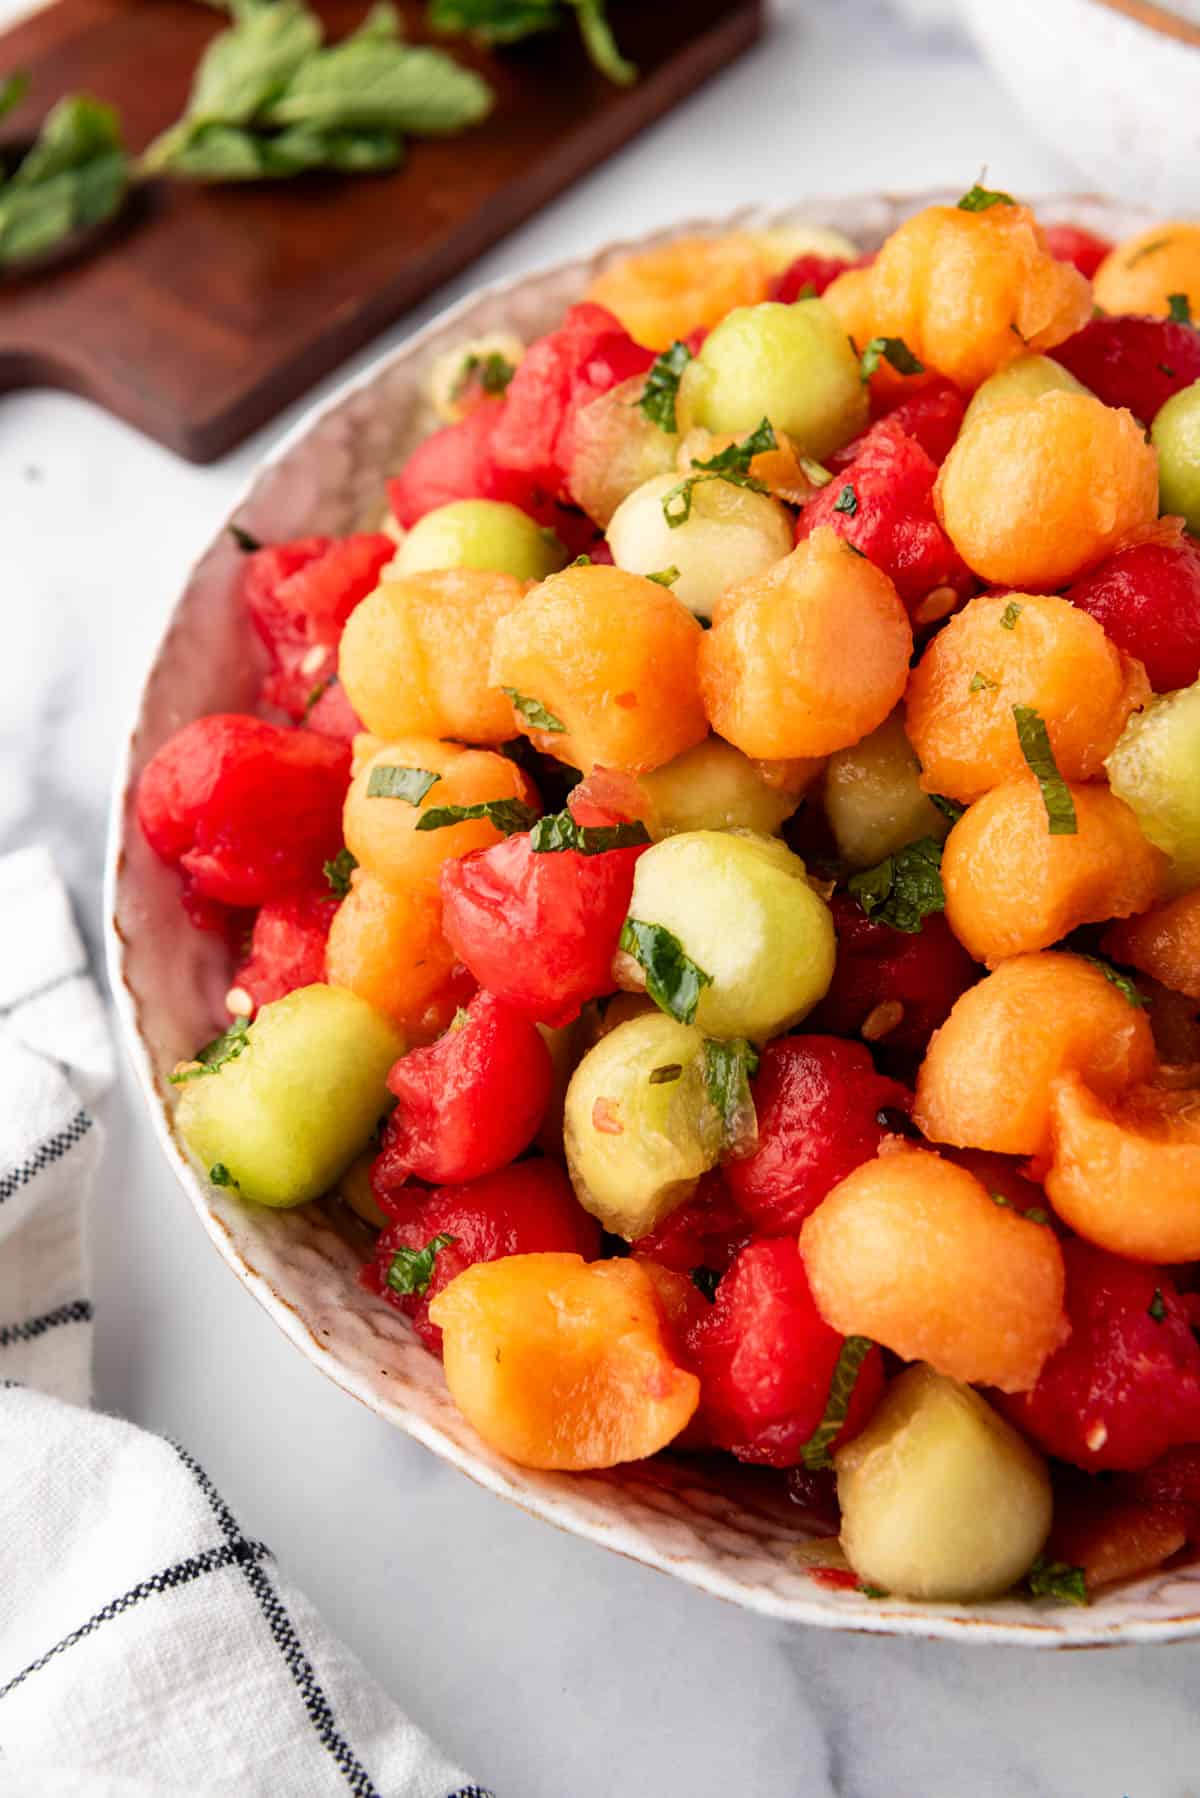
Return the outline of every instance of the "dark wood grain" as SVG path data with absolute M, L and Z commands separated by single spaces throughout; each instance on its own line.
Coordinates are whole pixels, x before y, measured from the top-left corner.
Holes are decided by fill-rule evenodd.
M 411 306 L 727 63 L 762 30 L 762 0 L 689 0 L 687 5 L 617 3 L 611 10 L 622 48 L 642 71 L 635 87 L 618 90 L 591 68 L 573 31 L 535 39 L 496 55 L 455 44 L 453 51 L 485 73 L 498 99 L 485 125 L 457 139 L 412 143 L 407 166 L 393 174 L 342 179 L 320 175 L 251 187 L 148 186 L 91 256 L 0 286 L 0 389 L 50 384 L 83 394 L 190 459 L 205 462 L 225 452 Z M 195 62 L 221 20 L 192 0 L 60 0 L 0 37 L 0 70 L 29 69 L 31 94 L 6 123 L 5 140 L 27 138 L 51 103 L 65 92 L 84 89 L 119 106 L 130 146 L 139 150 L 181 112 Z M 319 6 L 332 38 L 352 28 L 364 12 L 365 0 Z M 410 36 L 420 38 L 421 7 L 408 7 Z

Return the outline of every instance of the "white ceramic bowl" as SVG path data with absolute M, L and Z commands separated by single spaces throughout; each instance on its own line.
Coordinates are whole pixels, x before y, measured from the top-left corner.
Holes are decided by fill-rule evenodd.
M 777 1482 L 733 1465 L 717 1473 L 679 1457 L 588 1476 L 545 1474 L 516 1467 L 484 1446 L 450 1401 L 439 1364 L 417 1342 L 404 1318 L 360 1289 L 355 1278 L 366 1244 L 342 1207 L 314 1205 L 288 1212 L 257 1209 L 208 1184 L 174 1133 L 168 1070 L 220 1025 L 230 968 L 216 939 L 190 929 L 180 913 L 177 880 L 146 847 L 134 821 L 133 790 L 145 762 L 177 727 L 201 714 L 251 705 L 261 664 L 238 597 L 239 554 L 224 526 L 188 580 L 153 660 L 114 800 L 108 873 L 110 974 L 119 1012 L 156 1134 L 185 1193 L 224 1259 L 306 1357 L 354 1396 L 485 1486 L 555 1524 L 764 1614 L 835 1628 L 1052 1646 L 1159 1640 L 1200 1633 L 1200 1569 L 1166 1572 L 1107 1595 L 1087 1610 L 1005 1601 L 974 1607 L 881 1601 L 816 1585 L 790 1552 L 805 1533 L 803 1516 L 777 1496 Z M 234 511 L 238 521 L 264 541 L 360 528 L 381 514 L 384 479 L 431 427 L 425 381 L 434 356 L 463 337 L 504 327 L 528 339 L 554 325 L 600 265 L 629 246 L 613 246 L 601 254 L 482 291 L 449 311 L 302 422 L 277 448 Z M 690 223 L 646 240 L 653 243 L 681 233 L 803 221 L 840 227 L 869 248 L 923 199 L 876 196 Z M 1045 217 L 1072 218 L 1118 235 L 1148 223 L 1143 214 L 1085 198 L 1066 198 L 1044 206 Z
M 957 1 L 977 46 L 1033 128 L 1099 189 L 1154 207 L 1160 217 L 1200 215 L 1200 11 L 1153 0 L 974 0 Z

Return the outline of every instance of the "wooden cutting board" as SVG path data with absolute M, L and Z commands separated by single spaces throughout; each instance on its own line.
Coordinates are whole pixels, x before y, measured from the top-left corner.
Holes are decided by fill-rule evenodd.
M 344 178 L 315 175 L 252 187 L 193 187 L 171 182 L 146 187 L 88 258 L 0 284 L 0 390 L 47 384 L 81 393 L 193 461 L 209 461 L 232 447 L 411 306 L 725 65 L 761 32 L 764 0 L 618 0 L 609 8 L 621 48 L 640 68 L 637 85 L 619 90 L 590 67 L 573 27 L 491 54 L 453 39 L 453 53 L 484 73 L 496 92 L 496 107 L 486 123 L 457 139 L 411 142 L 408 163 L 394 174 Z M 0 72 L 28 69 L 31 93 L 5 123 L 3 142 L 27 140 L 50 105 L 64 93 L 83 89 L 119 107 L 129 147 L 138 151 L 180 113 L 198 57 L 222 20 L 195 0 L 59 0 L 0 36 Z M 367 0 L 332 0 L 318 7 L 332 39 L 354 28 Z M 421 5 L 405 6 L 410 38 L 421 39 Z

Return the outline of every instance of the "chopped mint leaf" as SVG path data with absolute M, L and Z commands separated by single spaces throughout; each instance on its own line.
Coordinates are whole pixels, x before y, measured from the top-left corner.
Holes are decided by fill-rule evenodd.
M 420 1250 L 402 1247 L 395 1254 L 385 1276 L 388 1287 L 402 1296 L 423 1295 L 427 1290 L 433 1274 L 435 1261 L 440 1251 L 458 1241 L 456 1237 L 439 1232 Z
M 568 811 L 541 817 L 530 830 L 530 846 L 535 853 L 552 853 L 568 851 L 589 855 L 650 843 L 650 837 L 645 825 L 638 819 L 609 826 L 579 826 Z
M 662 569 L 648 574 L 646 578 L 669 589 L 680 576 L 680 570 L 674 564 Z
M 846 483 L 840 491 L 834 504 L 834 511 L 852 517 L 857 514 L 859 507 L 858 497 L 854 487 L 851 483 Z
M 679 383 L 685 368 L 692 358 L 691 352 L 683 342 L 675 341 L 669 349 L 659 354 L 647 372 L 646 382 L 640 397 L 636 404 L 647 418 L 665 432 L 674 433 L 678 430 L 676 403 Z
M 855 873 L 847 882 L 848 890 L 868 917 L 909 934 L 919 933 L 924 917 L 945 910 L 945 896 L 941 876 L 942 845 L 933 838 L 922 838 L 890 856 L 873 868 Z
M 978 671 L 972 675 L 968 690 L 971 695 L 981 691 L 994 691 L 999 689 L 999 682 Z
M 958 802 L 940 794 L 929 794 L 928 798 L 935 808 L 953 823 L 957 821 L 963 814 L 966 808 Z
M 250 554 L 260 550 L 263 546 L 259 540 L 237 523 L 231 523 L 228 527 L 229 533 L 238 547 L 243 553 Z
M 687 956 L 678 938 L 663 926 L 627 918 L 621 932 L 618 946 L 638 962 L 646 975 L 646 990 L 659 1008 L 678 1021 L 689 1024 L 694 1021 L 701 989 L 712 984 L 712 977 Z
M 1167 1315 L 1167 1309 L 1161 1289 L 1156 1287 L 1147 1313 L 1151 1319 L 1157 1323 L 1163 1322 Z
M 1118 990 L 1131 1006 L 1138 1008 L 1145 1008 L 1149 1002 L 1138 990 L 1131 978 L 1122 973 L 1109 962 L 1100 957 L 1092 955 L 1086 955 L 1081 958 L 1098 968 L 1105 978 Z
M 425 769 L 396 765 L 376 765 L 368 777 L 367 798 L 383 797 L 400 800 L 417 807 L 440 778 L 439 774 Z
M 669 1084 L 674 1083 L 680 1079 L 683 1071 L 682 1064 L 678 1063 L 662 1065 L 653 1069 L 649 1075 L 648 1084 L 652 1085 Z
M 969 212 L 978 212 L 985 211 L 996 205 L 1017 205 L 1016 200 L 1008 193 L 998 190 L 988 190 L 976 183 L 957 201 L 957 209 Z
M 1048 1560 L 1039 1554 L 1030 1570 L 1025 1583 L 1031 1597 L 1049 1597 L 1064 1603 L 1087 1605 L 1089 1601 L 1086 1584 L 1085 1570 L 1081 1567 Z
M 506 836 L 528 830 L 539 817 L 536 809 L 523 801 L 512 798 L 503 798 L 466 805 L 449 805 L 430 808 L 422 813 L 415 825 L 416 831 L 431 831 L 453 826 L 461 822 L 477 819 L 486 819 Z
M 999 621 L 1002 628 L 1011 631 L 1015 629 L 1016 624 L 1023 609 L 1023 605 L 1010 600 L 1006 605 Z
M 885 360 L 899 373 L 906 376 L 923 373 L 925 366 L 913 353 L 901 337 L 877 336 L 868 343 L 862 353 L 860 361 L 861 378 L 865 383 L 878 369 L 881 361 Z
M 339 899 L 345 899 L 350 889 L 350 876 L 358 865 L 357 859 L 348 848 L 343 847 L 334 858 L 323 863 L 323 873 L 332 892 Z
M 691 1270 L 690 1276 L 693 1283 L 702 1294 L 712 1303 L 721 1277 L 717 1270 L 704 1266 L 697 1266 Z
M 765 485 L 750 475 L 749 470 L 754 457 L 778 447 L 777 438 L 768 420 L 765 416 L 753 432 L 707 459 L 693 459 L 693 469 L 700 471 L 687 476 L 664 495 L 661 502 L 663 515 L 669 527 L 676 528 L 686 522 L 691 514 L 694 489 L 706 481 L 720 480 L 761 493 L 769 492 Z
M 824 1413 L 819 1426 L 800 1451 L 801 1464 L 808 1470 L 815 1471 L 832 1465 L 831 1446 L 845 1423 L 849 1406 L 861 1367 L 874 1344 L 870 1338 L 859 1335 L 849 1335 L 844 1340 L 832 1375 Z
M 1172 321 L 1190 325 L 1192 321 L 1192 315 L 1189 296 L 1183 293 L 1172 293 L 1167 296 L 1169 311 L 1169 317 Z
M 472 353 L 466 356 L 452 388 L 452 397 L 458 399 L 474 379 L 481 390 L 490 395 L 503 394 L 516 371 L 515 365 L 499 352 L 493 351 L 482 356 Z
M 224 1065 L 236 1059 L 250 1046 L 248 1034 L 249 1025 L 246 1017 L 238 1017 L 228 1028 L 198 1051 L 194 1059 L 198 1066 L 190 1067 L 169 1076 L 171 1084 L 180 1084 L 209 1075 L 215 1075 Z
M 226 1165 L 221 1162 L 216 1162 L 209 1168 L 209 1179 L 212 1184 L 221 1187 L 237 1189 L 239 1184 Z
M 565 733 L 567 727 L 536 699 L 522 695 L 515 688 L 503 687 L 503 691 L 524 723 L 531 728 L 556 733 Z M 577 564 L 581 561 L 591 560 L 589 558 L 577 558 Z
M 1058 771 L 1044 721 L 1034 708 L 1015 704 L 1012 709 L 1021 750 L 1030 769 L 1038 780 L 1048 819 L 1049 834 L 1077 834 L 1078 827 L 1074 803 L 1068 786 Z
M 759 1067 L 759 1053 L 748 1040 L 740 1039 L 706 1040 L 704 1047 L 704 1075 L 708 1096 L 721 1120 L 723 1150 L 734 1148 L 746 1153 L 757 1142 L 757 1118 L 749 1083 Z

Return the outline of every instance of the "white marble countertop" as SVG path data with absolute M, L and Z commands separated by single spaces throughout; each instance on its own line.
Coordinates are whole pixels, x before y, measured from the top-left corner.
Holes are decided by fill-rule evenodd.
M 720 1798 L 750 1792 L 765 1798 L 1123 1798 L 1185 1798 L 1200 1791 L 1200 1646 L 1049 1656 L 810 1633 L 766 1623 L 553 1531 L 481 1491 L 352 1403 L 298 1356 L 212 1253 L 159 1154 L 127 1080 L 105 1106 L 108 1142 L 95 1223 L 99 1403 L 186 1443 L 207 1466 L 251 1534 L 264 1537 L 365 1663 L 450 1752 L 506 1798 Z M 48 839 L 70 881 L 92 949 L 97 949 L 107 786 L 148 655 L 187 567 L 286 418 L 213 468 L 193 469 L 72 397 L 36 392 L 0 403 L 0 477 L 5 653 L 0 662 L 0 850 Z M 907 36 L 879 0 L 790 0 L 763 45 L 511 239 L 438 299 L 681 213 L 812 193 L 972 182 L 985 162 L 996 184 L 1027 193 L 1074 185 L 1070 171 L 1031 140 L 988 75 L 951 36 Z M 396 342 L 430 305 L 374 347 Z

